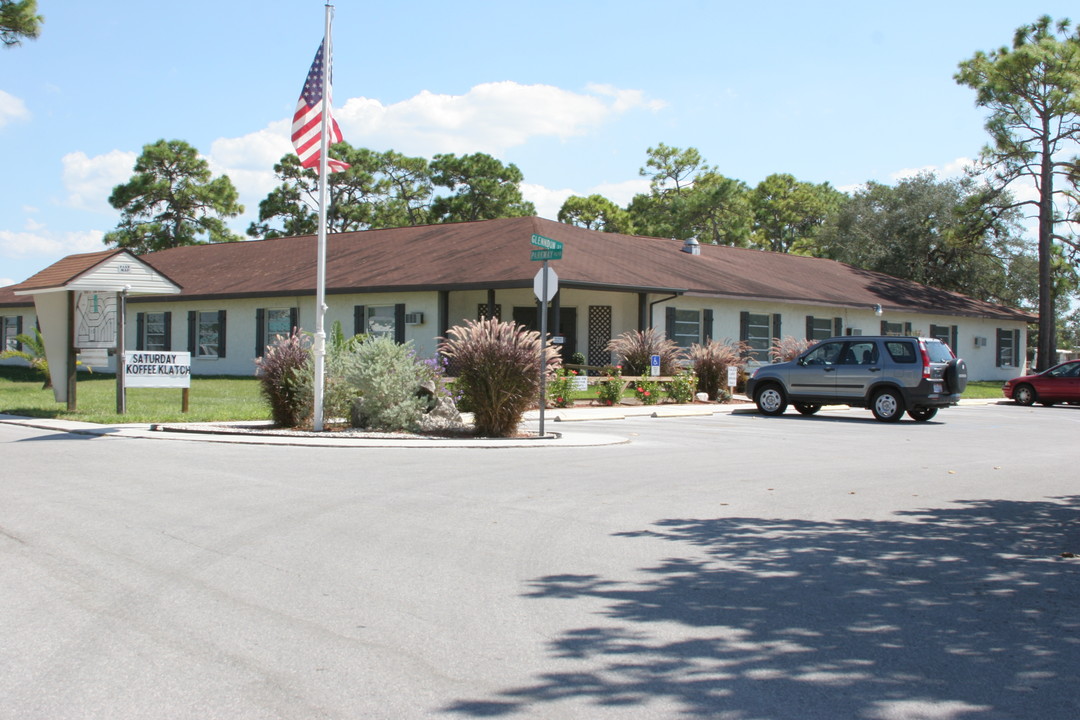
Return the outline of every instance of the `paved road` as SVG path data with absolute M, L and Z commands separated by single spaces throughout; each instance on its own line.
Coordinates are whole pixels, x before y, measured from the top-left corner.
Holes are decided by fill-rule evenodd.
M 565 424 L 560 432 L 616 435 L 631 442 L 595 447 L 416 449 L 275 447 L 72 435 L 0 424 L 0 718 L 654 718 L 939 720 L 1073 720 L 1079 716 L 1080 561 L 1060 554 L 1080 551 L 1076 446 L 1080 409 L 992 406 L 951 408 L 931 423 L 879 424 L 864 411 L 826 412 L 816 418 L 733 415 Z

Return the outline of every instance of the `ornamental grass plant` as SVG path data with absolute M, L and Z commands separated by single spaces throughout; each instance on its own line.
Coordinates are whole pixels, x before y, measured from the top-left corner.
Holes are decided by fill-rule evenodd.
M 539 333 L 510 322 L 502 322 L 494 318 L 487 318 L 451 328 L 440 346 L 440 352 L 450 360 L 449 374 L 456 376 L 454 386 L 472 412 L 477 435 L 489 437 L 510 437 L 516 433 L 526 410 L 539 401 L 541 347 L 544 352 L 543 360 L 544 372 L 552 372 L 561 366 L 559 351 L 548 343 L 542 343 Z
M 256 374 L 260 381 L 262 393 L 270 406 L 272 421 L 282 427 L 297 427 L 310 417 L 312 410 L 308 385 L 305 381 L 310 372 L 309 365 L 312 361 L 311 338 L 295 328 L 288 336 L 279 335 L 262 356 L 256 359 Z
M 726 394 L 727 372 L 729 367 L 735 367 L 742 370 L 746 363 L 746 354 L 750 348 L 745 342 L 726 339 L 717 341 L 711 339 L 703 344 L 692 344 L 688 353 L 689 360 L 697 379 L 698 391 L 706 393 L 711 400 L 723 400 Z
M 771 362 L 775 363 L 792 361 L 803 352 L 813 345 L 815 341 L 808 339 L 798 339 L 790 335 L 782 338 L 778 338 L 774 339 L 769 349 L 769 358 Z
M 660 355 L 660 375 L 674 375 L 686 359 L 685 351 L 656 328 L 650 328 L 645 331 L 630 330 L 611 340 L 607 346 L 607 350 L 615 355 L 620 362 L 624 373 L 629 376 L 648 376 L 651 368 L 651 355 Z

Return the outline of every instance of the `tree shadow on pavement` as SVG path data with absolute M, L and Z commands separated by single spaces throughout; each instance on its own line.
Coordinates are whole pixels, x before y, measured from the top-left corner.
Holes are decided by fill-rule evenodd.
M 628 580 L 587 575 L 553 575 L 533 581 L 526 597 L 559 601 L 589 600 L 603 607 L 594 626 L 569 629 L 551 643 L 550 654 L 566 671 L 543 673 L 487 699 L 462 700 L 442 710 L 472 717 L 506 716 L 526 711 L 543 714 L 542 705 L 566 700 L 607 708 L 660 701 L 683 717 L 803 720 L 818 718 L 1013 720 L 1062 720 L 1080 718 L 1080 688 L 1075 681 L 1080 663 L 1080 559 L 1066 556 L 1080 551 L 1080 496 L 1036 502 L 974 501 L 943 509 L 898 513 L 892 519 L 825 522 L 747 518 L 665 519 L 644 530 L 619 534 L 628 540 L 659 537 L 684 550 Z

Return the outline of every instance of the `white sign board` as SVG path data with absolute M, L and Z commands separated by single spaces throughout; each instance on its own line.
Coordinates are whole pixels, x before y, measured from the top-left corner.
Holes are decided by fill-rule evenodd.
M 129 351 L 124 353 L 124 385 L 128 388 L 162 387 L 175 388 L 190 388 L 190 352 L 154 351 Z
M 117 344 L 117 293 L 109 291 L 95 291 L 76 292 L 75 305 L 75 328 L 74 347 L 81 349 L 106 349 L 115 348 Z
M 736 367 L 730 365 L 727 369 L 727 383 L 730 388 L 734 388 L 737 384 L 737 375 L 738 371 Z
M 555 295 L 558 291 L 558 276 L 553 268 L 547 266 L 540 270 L 534 278 L 534 291 L 537 298 L 543 302 L 549 302 Z M 545 271 L 547 276 L 546 297 L 545 294 L 544 281 Z
M 588 391 L 588 377 L 583 374 L 572 376 L 571 383 L 571 389 L 575 391 Z
M 661 358 L 659 354 L 650 355 L 650 376 L 655 377 L 660 375 L 661 363 Z

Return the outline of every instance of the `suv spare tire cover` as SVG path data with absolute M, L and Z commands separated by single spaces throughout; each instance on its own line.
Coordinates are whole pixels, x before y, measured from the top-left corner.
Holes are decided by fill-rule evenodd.
M 945 371 L 945 378 L 950 393 L 963 393 L 968 383 L 968 371 L 966 363 L 962 358 L 955 358 L 949 361 Z

